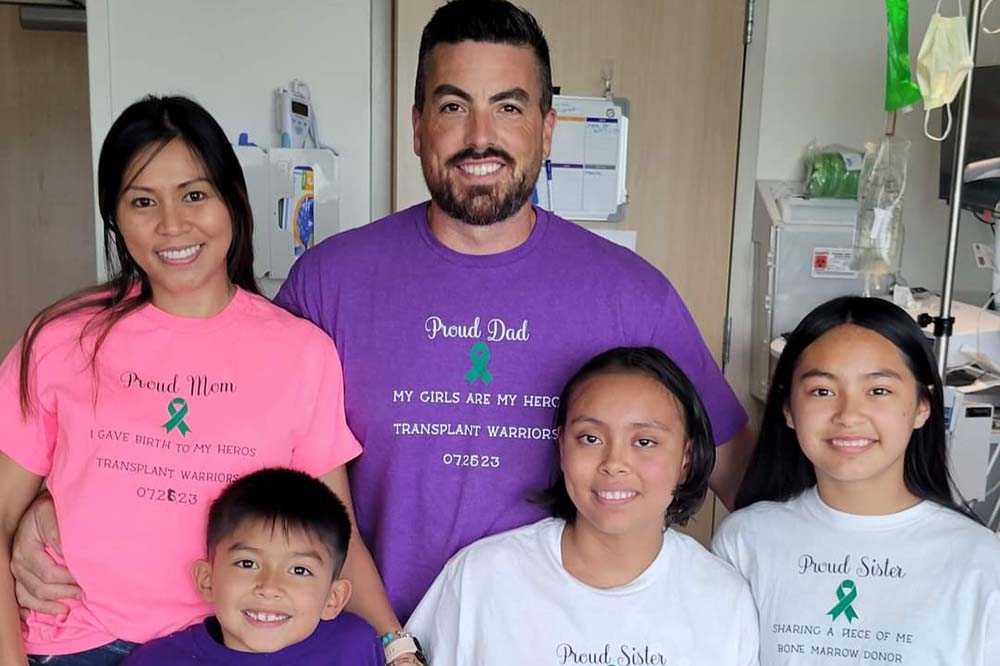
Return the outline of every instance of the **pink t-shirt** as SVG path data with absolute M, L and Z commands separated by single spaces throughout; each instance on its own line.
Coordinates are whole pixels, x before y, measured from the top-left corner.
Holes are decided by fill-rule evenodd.
M 114 325 L 99 353 L 96 392 L 89 360 L 90 339 L 82 347 L 79 338 L 87 313 L 61 319 L 43 329 L 33 351 L 32 391 L 34 411 L 25 421 L 18 408 L 19 347 L 9 354 L 0 369 L 0 449 L 27 470 L 45 477 L 56 506 L 66 564 L 84 592 L 81 602 L 69 601 L 70 611 L 59 618 L 32 613 L 27 620 L 25 643 L 29 654 L 63 654 L 79 652 L 118 639 L 141 642 L 170 633 L 202 619 L 211 609 L 198 597 L 190 573 L 193 561 L 205 556 L 205 526 L 209 505 L 229 481 L 266 466 L 288 466 L 318 476 L 346 463 L 362 451 L 345 422 L 341 365 L 333 343 L 320 329 L 281 310 L 264 299 L 240 290 L 221 314 L 208 319 L 179 318 L 148 305 Z

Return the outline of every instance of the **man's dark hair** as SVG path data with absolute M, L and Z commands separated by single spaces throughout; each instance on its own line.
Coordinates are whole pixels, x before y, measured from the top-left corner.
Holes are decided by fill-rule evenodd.
M 305 473 L 285 468 L 268 468 L 247 475 L 230 484 L 212 504 L 209 513 L 207 532 L 208 555 L 211 559 L 218 544 L 246 521 L 262 521 L 273 529 L 279 527 L 285 531 L 301 530 L 318 538 L 326 546 L 334 565 L 334 576 L 338 575 L 346 557 L 351 531 L 351 524 L 344 504 L 323 482 Z
M 543 115 L 550 110 L 552 101 L 552 79 L 548 44 L 536 20 L 530 13 L 504 0 L 452 0 L 437 10 L 423 30 L 420 43 L 415 88 L 415 107 L 422 112 L 425 102 L 425 88 L 430 56 L 435 46 L 441 43 L 454 44 L 465 41 L 484 42 L 532 48 L 537 62 L 541 90 L 540 107 Z

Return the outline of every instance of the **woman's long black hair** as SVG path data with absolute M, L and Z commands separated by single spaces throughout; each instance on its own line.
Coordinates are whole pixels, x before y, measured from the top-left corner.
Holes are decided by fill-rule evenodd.
M 227 273 L 232 283 L 251 293 L 260 294 L 253 271 L 253 221 L 243 172 L 234 151 L 223 130 L 207 111 L 192 100 L 180 96 L 164 97 L 148 96 L 125 109 L 112 125 L 103 143 L 98 164 L 98 207 L 104 226 L 106 263 L 110 277 L 107 282 L 81 290 L 45 308 L 32 319 L 23 337 L 20 353 L 19 393 L 22 415 L 28 415 L 32 408 L 29 389 L 32 350 L 39 334 L 45 326 L 63 317 L 82 311 L 94 312 L 80 333 L 81 344 L 86 336 L 97 333 L 90 355 L 92 369 L 99 350 L 112 326 L 151 300 L 151 287 L 147 276 L 130 254 L 118 227 L 115 214 L 122 193 L 129 183 L 124 182 L 125 172 L 143 150 L 153 147 L 157 152 L 174 139 L 182 139 L 204 165 L 207 176 L 227 207 L 232 222 L 232 241 L 227 254 Z
M 794 430 L 787 425 L 783 411 L 789 400 L 794 371 L 800 357 L 807 347 L 830 330 L 845 324 L 852 324 L 878 333 L 896 347 L 916 379 L 919 398 L 927 400 L 931 413 L 922 427 L 913 431 L 904 455 L 904 481 L 908 490 L 916 496 L 953 509 L 979 522 L 975 514 L 952 499 L 950 476 L 948 470 L 942 384 L 931 349 L 923 332 L 905 311 L 885 299 L 845 296 L 824 303 L 808 313 L 791 334 L 776 366 L 765 408 L 759 439 L 747 471 L 736 498 L 736 508 L 742 508 L 761 500 L 782 501 L 790 499 L 816 484 L 816 475 L 812 464 L 802 452 Z

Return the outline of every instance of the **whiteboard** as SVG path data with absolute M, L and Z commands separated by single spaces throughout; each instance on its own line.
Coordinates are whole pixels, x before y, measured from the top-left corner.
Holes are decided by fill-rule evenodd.
M 553 106 L 557 114 L 550 157 L 542 164 L 534 194 L 534 202 L 541 207 L 552 211 L 565 218 L 577 220 L 616 221 L 622 218 L 624 205 L 627 201 L 626 178 L 628 127 L 627 104 L 624 100 L 593 97 L 553 96 Z

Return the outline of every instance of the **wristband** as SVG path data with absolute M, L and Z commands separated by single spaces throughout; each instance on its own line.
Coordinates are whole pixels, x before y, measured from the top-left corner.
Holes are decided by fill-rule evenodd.
M 385 659 L 387 664 L 389 664 L 398 657 L 408 654 L 412 654 L 422 663 L 426 663 L 420 644 L 412 634 L 404 631 L 388 632 L 381 637 L 381 641 L 385 652 Z

